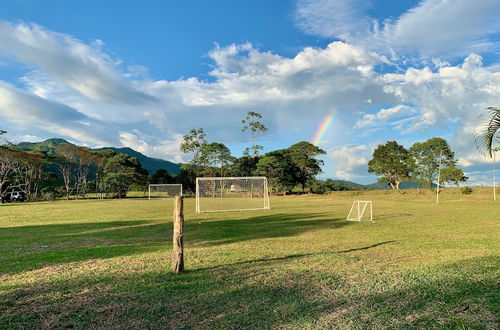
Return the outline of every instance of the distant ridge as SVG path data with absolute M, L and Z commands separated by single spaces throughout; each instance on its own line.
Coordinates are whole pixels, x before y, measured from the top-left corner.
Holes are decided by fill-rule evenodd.
M 339 180 L 332 180 L 333 182 L 338 183 L 346 187 L 348 187 L 354 190 L 362 190 L 366 189 L 375 190 L 391 190 L 390 186 L 384 182 L 377 182 L 370 184 L 365 185 L 356 183 L 351 181 Z M 419 186 L 418 182 L 412 181 L 402 182 L 400 185 L 400 189 L 417 189 Z M 432 185 L 435 187 L 435 184 Z
M 111 150 L 129 155 L 129 156 L 136 157 L 140 162 L 143 168 L 147 170 L 150 174 L 154 174 L 157 170 L 162 168 L 167 170 L 169 174 L 177 175 L 180 171 L 180 164 L 161 159 L 149 157 L 128 147 L 117 148 L 115 147 L 105 147 L 92 150 Z M 50 155 L 55 155 L 55 149 L 58 145 L 66 143 L 71 144 L 70 142 L 60 138 L 53 138 L 40 142 L 23 142 L 16 144 L 17 148 L 24 151 L 40 151 L 45 152 Z
M 180 164 L 175 163 L 161 159 L 149 157 L 135 150 L 128 147 L 123 147 L 119 148 L 113 147 L 105 147 L 94 150 L 112 150 L 118 152 L 123 153 L 136 158 L 140 161 L 142 165 L 152 176 L 157 170 L 162 168 L 168 171 L 169 174 L 177 175 L 180 171 Z

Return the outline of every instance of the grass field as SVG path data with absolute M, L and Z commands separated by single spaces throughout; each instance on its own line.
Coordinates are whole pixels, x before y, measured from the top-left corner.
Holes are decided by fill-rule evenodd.
M 493 202 L 489 191 L 476 191 L 464 197 L 456 191 L 448 190 L 443 193 L 440 205 L 435 206 L 432 193 L 418 194 L 412 190 L 403 195 L 389 191 L 345 192 L 322 196 L 272 197 L 270 211 L 194 214 L 194 199 L 186 199 L 186 273 L 179 276 L 171 275 L 171 201 L 142 199 L 65 201 L 0 205 L 0 328 L 68 328 L 319 328 L 498 328 L 500 304 L 499 236 L 500 202 Z M 373 200 L 375 223 L 344 221 L 352 202 L 357 199 Z

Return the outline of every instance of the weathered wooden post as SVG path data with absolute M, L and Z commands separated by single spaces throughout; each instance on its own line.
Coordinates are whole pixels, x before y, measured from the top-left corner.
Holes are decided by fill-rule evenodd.
M 173 256 L 172 260 L 173 272 L 175 274 L 180 274 L 184 270 L 183 247 L 184 216 L 183 211 L 183 196 L 175 196 L 174 200 L 173 211 Z

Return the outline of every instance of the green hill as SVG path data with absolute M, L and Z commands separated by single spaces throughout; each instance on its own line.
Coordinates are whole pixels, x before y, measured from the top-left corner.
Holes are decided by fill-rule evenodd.
M 55 153 L 55 148 L 60 144 L 69 143 L 69 142 L 63 139 L 57 138 L 53 138 L 42 142 L 23 142 L 16 144 L 17 148 L 23 151 L 38 151 L 45 152 L 50 155 L 54 155 Z
M 124 147 L 125 148 L 106 147 L 104 148 L 93 149 L 96 150 L 106 150 L 110 149 L 117 152 L 123 153 L 136 158 L 141 162 L 142 167 L 146 169 L 150 174 L 154 174 L 157 170 L 162 168 L 167 170 L 171 174 L 175 175 L 179 173 L 180 169 L 180 165 L 172 162 L 161 159 L 146 156 L 130 148 Z M 57 145 L 70 142 L 63 139 L 57 138 L 53 138 L 42 142 L 23 142 L 16 144 L 17 148 L 24 151 L 40 151 L 45 152 L 50 155 L 54 155 Z
M 168 171 L 169 174 L 177 175 L 180 171 L 180 164 L 175 163 L 161 159 L 149 157 L 144 155 L 143 154 L 132 149 L 127 147 L 118 148 L 114 147 L 107 147 L 101 148 L 95 150 L 112 150 L 118 152 L 123 153 L 136 158 L 141 162 L 143 168 L 145 168 L 150 174 L 154 174 L 157 170 L 162 168 Z

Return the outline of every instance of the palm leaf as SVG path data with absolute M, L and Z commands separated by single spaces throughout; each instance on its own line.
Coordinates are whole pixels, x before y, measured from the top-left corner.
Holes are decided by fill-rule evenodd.
M 484 154 L 488 154 L 491 158 L 494 150 L 493 146 L 495 139 L 496 133 L 500 131 L 500 109 L 493 107 L 488 107 L 486 112 L 479 116 L 479 122 L 476 126 L 474 132 L 474 141 L 479 151 Z

